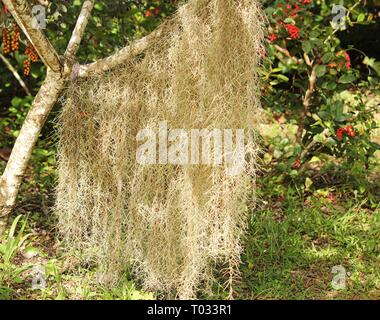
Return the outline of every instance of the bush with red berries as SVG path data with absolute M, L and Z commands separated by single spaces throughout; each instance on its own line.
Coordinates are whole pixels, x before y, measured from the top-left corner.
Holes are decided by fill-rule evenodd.
M 319 188 L 342 186 L 358 194 L 378 193 L 369 179 L 369 172 L 374 170 L 374 165 L 378 165 L 378 158 L 374 155 L 379 148 L 374 135 L 377 125 L 374 119 L 375 114 L 380 112 L 378 105 L 380 63 L 372 56 L 367 56 L 366 49 L 353 41 L 357 28 L 371 28 L 376 21 L 376 16 L 369 7 L 358 1 L 345 1 L 346 13 L 345 21 L 346 27 L 341 30 L 333 26 L 333 7 L 336 1 L 322 0 L 267 0 L 265 4 L 265 11 L 268 19 L 267 50 L 262 73 L 263 82 L 262 99 L 264 108 L 278 123 L 268 129 L 271 131 L 264 140 L 267 148 L 264 160 L 267 170 L 271 175 L 275 185 L 279 186 L 285 182 L 293 183 L 301 190 L 315 190 Z M 279 130 L 274 133 L 275 126 Z

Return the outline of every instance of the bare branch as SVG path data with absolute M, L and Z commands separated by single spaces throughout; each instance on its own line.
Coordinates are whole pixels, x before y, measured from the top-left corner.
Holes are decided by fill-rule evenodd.
M 155 31 L 151 33 L 147 36 L 130 44 L 114 54 L 108 57 L 89 64 L 80 66 L 78 73 L 78 77 L 85 77 L 92 73 L 98 73 L 106 71 L 111 69 L 125 62 L 133 56 L 139 54 L 145 50 L 153 43 L 156 38 L 160 36 L 162 29 L 159 28 Z
M 60 72 L 62 66 L 59 57 L 57 53 L 41 29 L 34 28 L 33 22 L 32 11 L 30 6 L 27 0 L 2 0 L 14 18 L 36 50 L 42 61 L 51 69 L 56 72 Z
M 20 76 L 17 71 L 8 60 L 5 56 L 0 53 L 0 58 L 5 64 L 10 71 L 19 83 L 22 88 L 23 88 L 27 95 L 32 95 L 30 91 L 23 80 Z
M 299 63 L 296 57 L 292 56 L 289 51 L 285 48 L 283 48 L 278 45 L 274 45 L 274 46 L 278 51 L 282 53 L 289 58 L 296 64 L 298 64 Z
M 94 4 L 95 0 L 86 0 L 83 5 L 82 8 L 81 12 L 77 20 L 76 25 L 73 32 L 67 48 L 65 53 L 65 57 L 74 57 L 76 54 L 79 48 L 83 35 L 91 14 Z
M 305 120 L 308 112 L 309 111 L 310 101 L 314 90 L 317 77 L 316 73 L 318 65 L 316 63 L 312 68 L 311 75 L 310 73 L 309 80 L 309 86 L 305 94 L 305 96 L 303 102 L 303 108 L 299 122 L 299 126 L 297 131 L 296 138 L 297 143 L 301 143 L 303 133 L 305 124 Z

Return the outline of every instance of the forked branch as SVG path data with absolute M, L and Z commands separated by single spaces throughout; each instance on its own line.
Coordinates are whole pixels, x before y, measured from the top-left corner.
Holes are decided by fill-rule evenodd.
M 9 214 L 14 206 L 21 182 L 34 147 L 37 141 L 39 135 L 50 112 L 60 95 L 71 72 L 71 64 L 63 63 L 62 64 L 55 50 L 40 29 L 33 29 L 31 13 L 31 9 L 26 0 L 3 0 L 16 20 L 36 49 L 44 63 L 48 66 L 47 76 L 34 100 L 16 141 L 3 174 L 0 179 L 0 235 L 5 223 L 5 219 Z M 84 4 L 68 46 L 65 58 L 70 59 L 76 54 L 80 43 L 92 9 L 94 4 L 94 0 L 86 0 Z M 61 68 L 66 64 L 69 68 Z

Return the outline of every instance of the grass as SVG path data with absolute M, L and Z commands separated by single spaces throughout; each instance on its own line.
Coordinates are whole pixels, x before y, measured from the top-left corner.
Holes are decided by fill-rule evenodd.
M 365 209 L 364 203 L 354 203 L 334 197 L 311 196 L 305 201 L 289 189 L 285 197 L 269 201 L 259 210 L 252 214 L 248 233 L 245 240 L 245 248 L 241 267 L 242 277 L 236 287 L 236 299 L 380 299 L 380 209 Z M 13 225 L 13 233 L 20 238 L 23 233 L 29 235 L 23 242 L 17 245 L 8 264 L 7 270 L 21 270 L 28 265 L 15 282 L 8 280 L 1 284 L 0 299 L 155 299 L 155 294 L 140 291 L 137 285 L 127 275 L 118 285 L 110 290 L 100 285 L 97 279 L 97 271 L 94 266 L 81 264 L 62 253 L 54 231 L 54 222 L 43 218 L 44 213 L 31 214 L 23 231 L 24 220 L 19 220 L 17 226 Z M 332 287 L 332 281 L 335 276 L 332 272 L 333 266 L 344 266 L 346 273 L 346 288 L 338 291 Z M 32 289 L 33 267 L 38 265 L 45 266 L 46 289 Z M 220 283 L 207 298 L 212 299 L 224 298 L 227 294 L 221 290 Z M 3 246 L 10 241 L 10 237 L 5 237 L 1 242 Z M 0 263 L 4 261 L 4 255 L 0 255 Z M 4 279 L 6 275 L 0 273 L 0 279 Z M 41 219 L 45 223 L 40 226 Z
M 247 299 L 375 299 L 380 297 L 380 210 L 369 211 L 349 202 L 336 204 L 322 199 L 314 199 L 307 205 L 302 204 L 299 199 L 290 197 L 284 201 L 282 207 L 275 210 L 264 209 L 253 216 L 250 227 L 250 233 L 247 239 L 243 267 L 242 265 L 243 276 L 239 292 L 239 297 Z M 331 283 L 335 275 L 332 271 L 333 266 L 343 266 L 347 273 L 345 290 L 334 290 Z

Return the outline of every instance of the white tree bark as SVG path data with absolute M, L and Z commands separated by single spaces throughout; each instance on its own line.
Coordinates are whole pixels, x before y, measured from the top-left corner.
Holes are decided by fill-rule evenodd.
M 65 58 L 73 58 L 76 54 L 79 48 L 82 38 L 89 19 L 90 19 L 92 9 L 93 9 L 94 4 L 94 0 L 86 0 L 83 4 L 81 12 L 78 18 L 70 40 L 65 53 Z

